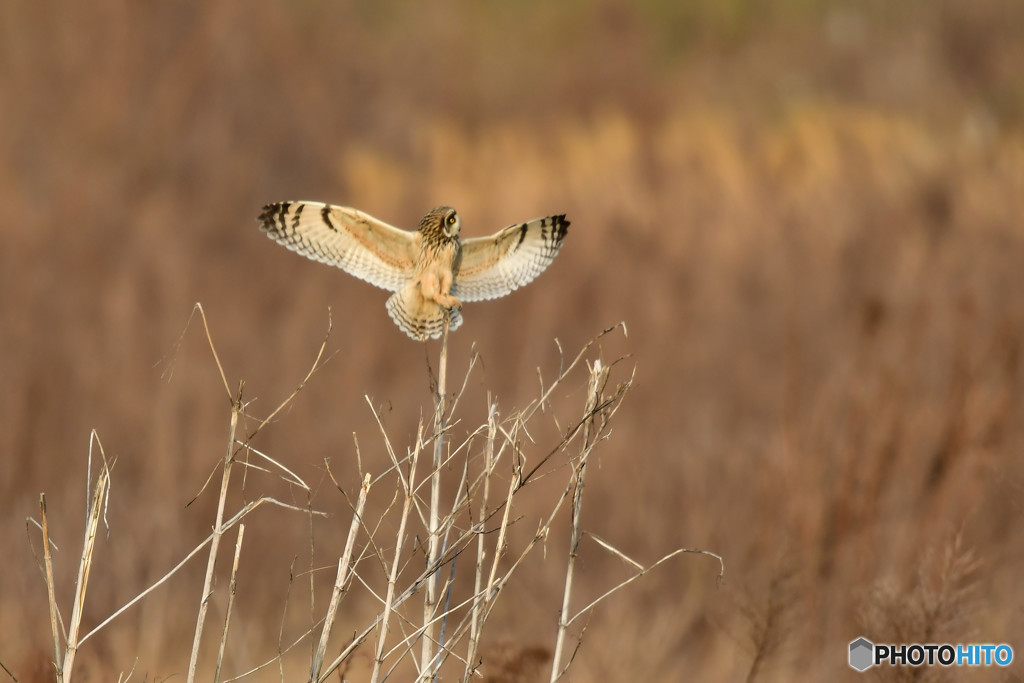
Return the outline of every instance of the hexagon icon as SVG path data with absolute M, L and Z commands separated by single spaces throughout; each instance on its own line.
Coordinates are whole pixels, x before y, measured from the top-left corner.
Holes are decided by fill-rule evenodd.
M 874 645 L 864 637 L 860 637 L 849 644 L 849 665 L 857 671 L 862 672 L 873 666 L 873 657 Z

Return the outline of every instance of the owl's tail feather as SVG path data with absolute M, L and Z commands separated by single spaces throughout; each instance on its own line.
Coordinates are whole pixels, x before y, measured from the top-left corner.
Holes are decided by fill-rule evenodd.
M 412 283 L 394 293 L 387 301 L 386 307 L 390 316 L 398 327 L 413 339 L 440 338 L 443 333 L 446 313 L 450 315 L 450 330 L 456 330 L 462 323 L 461 312 L 457 309 L 447 309 L 433 301 L 424 299 L 417 285 Z

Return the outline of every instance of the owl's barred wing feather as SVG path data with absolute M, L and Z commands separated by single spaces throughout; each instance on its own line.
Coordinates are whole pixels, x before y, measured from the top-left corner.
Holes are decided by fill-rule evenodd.
M 419 233 L 406 231 L 396 228 L 355 209 L 316 202 L 299 201 L 267 204 L 258 218 L 261 230 L 281 245 L 313 260 L 341 268 L 352 275 L 384 289 L 397 292 L 412 276 L 419 248 Z
M 563 215 L 555 215 L 510 226 L 489 237 L 463 239 L 460 258 L 451 294 L 463 301 L 477 301 L 502 297 L 533 280 L 550 265 L 560 249 L 570 224 Z

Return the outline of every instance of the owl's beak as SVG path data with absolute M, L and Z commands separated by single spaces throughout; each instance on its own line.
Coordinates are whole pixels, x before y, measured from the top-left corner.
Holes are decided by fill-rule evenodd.
M 460 233 L 461 223 L 462 222 L 457 219 L 455 223 L 449 226 L 446 224 L 444 227 L 444 232 L 446 236 L 450 239 L 454 239 L 458 237 Z

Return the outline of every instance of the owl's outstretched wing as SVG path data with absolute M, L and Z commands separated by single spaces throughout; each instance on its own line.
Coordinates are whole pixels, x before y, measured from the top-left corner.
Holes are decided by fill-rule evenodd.
M 563 215 L 555 215 L 508 227 L 491 236 L 463 240 L 455 281 L 451 290 L 452 295 L 464 301 L 476 301 L 501 297 L 530 282 L 546 269 L 558 253 L 570 224 Z
M 272 203 L 265 206 L 258 218 L 260 229 L 272 239 L 289 249 L 316 261 L 341 268 L 352 275 L 384 289 L 397 292 L 412 276 L 419 249 L 420 233 L 401 230 L 356 209 L 308 201 Z

